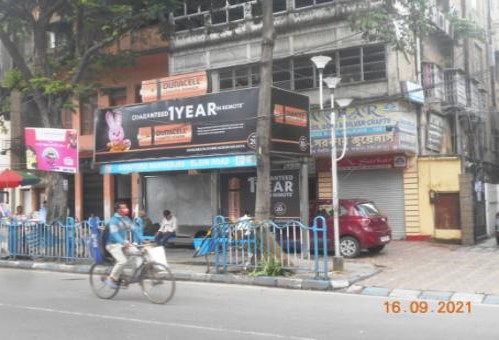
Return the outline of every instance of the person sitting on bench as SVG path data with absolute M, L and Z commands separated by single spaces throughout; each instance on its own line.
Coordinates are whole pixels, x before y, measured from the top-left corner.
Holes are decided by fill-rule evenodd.
M 163 218 L 161 222 L 160 227 L 155 237 L 155 242 L 156 244 L 165 246 L 170 238 L 176 238 L 177 224 L 177 218 L 168 210 L 163 211 Z

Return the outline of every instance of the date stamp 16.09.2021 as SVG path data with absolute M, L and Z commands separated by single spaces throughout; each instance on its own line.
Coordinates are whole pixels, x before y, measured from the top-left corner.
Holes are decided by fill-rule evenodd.
M 410 300 L 406 301 L 400 300 L 388 300 L 383 302 L 384 311 L 388 314 L 440 314 L 471 314 L 472 310 L 472 301 L 437 301 L 415 300 Z

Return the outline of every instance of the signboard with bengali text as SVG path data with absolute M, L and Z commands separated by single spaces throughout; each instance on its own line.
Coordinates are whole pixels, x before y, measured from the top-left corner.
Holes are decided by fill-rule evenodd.
M 417 138 L 417 118 L 414 105 L 403 101 L 387 101 L 351 107 L 346 110 L 347 148 L 347 155 L 363 155 L 385 153 L 405 153 L 416 154 L 418 145 Z M 311 151 L 313 156 L 330 156 L 331 150 L 331 135 L 330 114 L 326 112 L 315 111 L 310 114 L 310 123 Z M 336 131 L 336 142 L 338 150 L 342 148 L 343 140 L 342 118 L 337 118 Z

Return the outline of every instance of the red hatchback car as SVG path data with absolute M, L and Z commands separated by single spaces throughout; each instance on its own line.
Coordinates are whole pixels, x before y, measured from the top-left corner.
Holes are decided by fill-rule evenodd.
M 359 256 L 361 250 L 366 249 L 372 253 L 379 253 L 391 239 L 391 229 L 388 224 L 388 220 L 386 216 L 382 215 L 372 201 L 357 199 L 340 199 L 339 204 L 340 247 L 341 255 L 347 258 L 353 258 Z M 328 249 L 334 249 L 333 241 L 334 237 L 333 227 L 334 221 L 331 200 L 317 200 L 311 202 L 310 209 L 311 222 L 309 226 L 312 226 L 313 218 L 319 215 L 324 216 L 327 222 L 327 235 Z M 319 237 L 319 247 L 321 248 L 322 241 Z

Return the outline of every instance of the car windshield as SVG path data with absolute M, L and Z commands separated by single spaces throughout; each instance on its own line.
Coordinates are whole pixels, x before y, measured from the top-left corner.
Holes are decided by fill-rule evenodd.
M 367 216 L 377 216 L 381 215 L 380 211 L 377 208 L 372 202 L 364 202 L 357 205 L 356 204 L 356 208 L 362 215 Z

